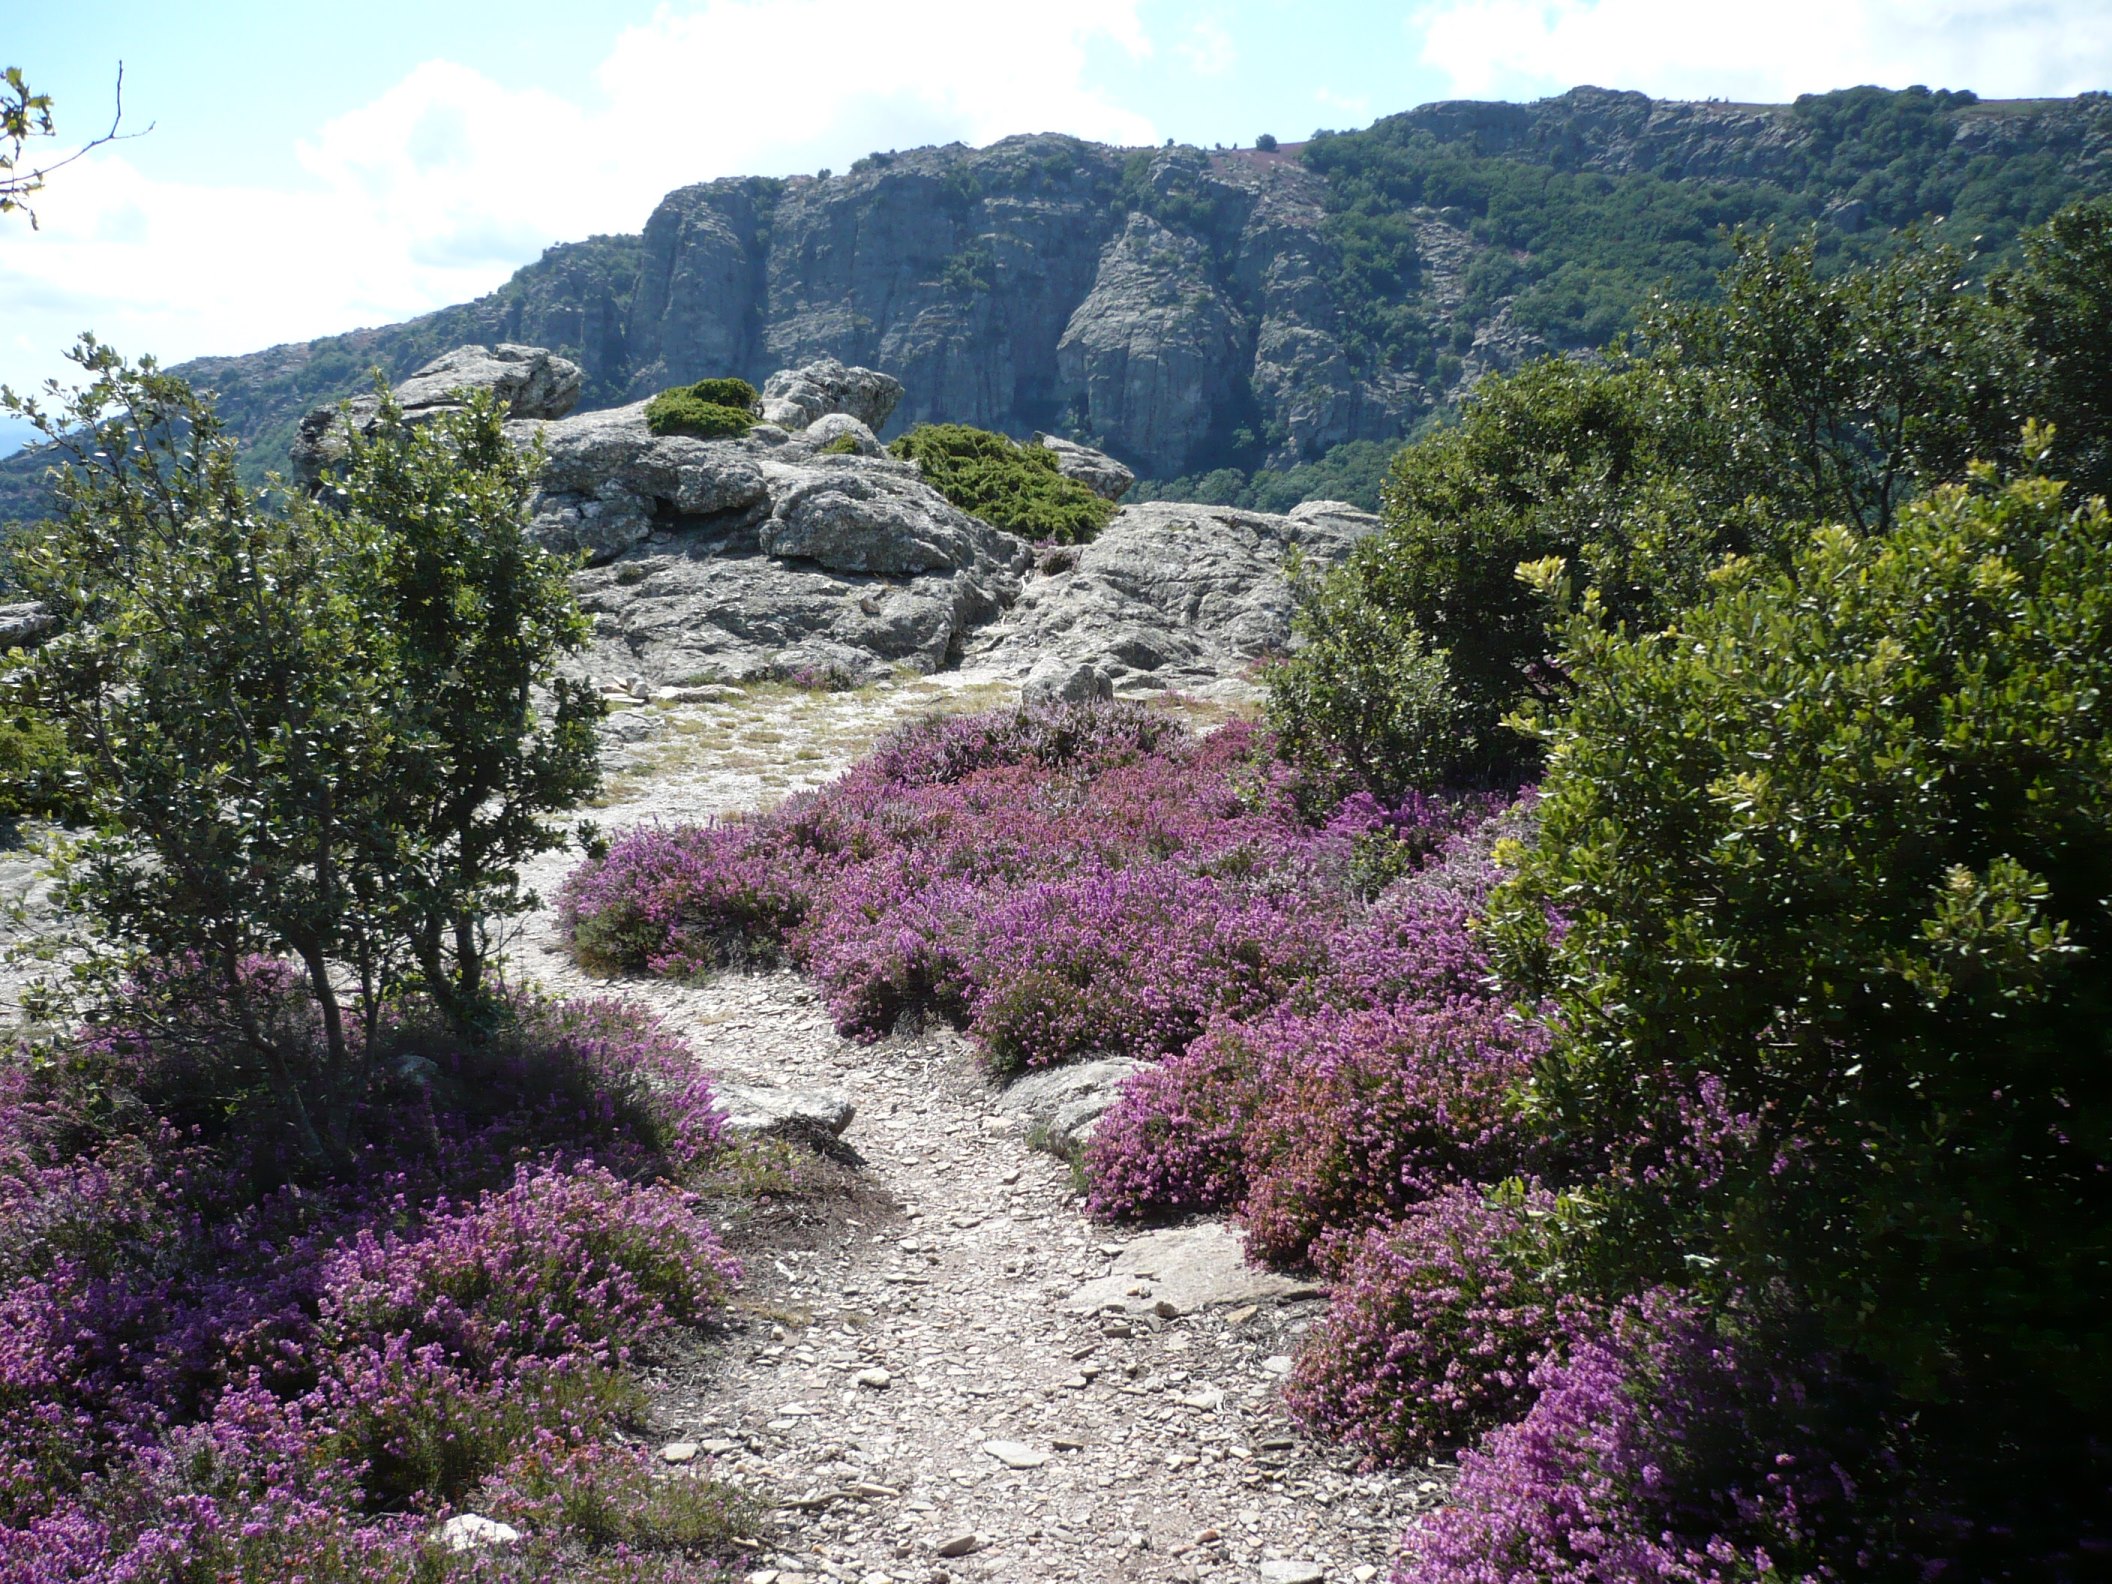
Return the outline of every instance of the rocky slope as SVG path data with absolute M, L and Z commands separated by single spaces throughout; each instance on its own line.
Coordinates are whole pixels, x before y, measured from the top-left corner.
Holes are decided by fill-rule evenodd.
M 2112 189 L 2112 97 L 1980 105 L 1967 96 L 1857 89 L 1780 106 L 1656 102 L 1639 94 L 1582 89 L 1534 104 L 1443 103 L 1283 150 L 1121 149 L 1050 135 L 870 156 L 843 174 L 713 181 L 670 192 L 638 234 L 560 245 L 490 296 L 397 325 L 184 366 L 212 390 L 262 465 L 278 466 L 302 411 L 363 389 L 371 365 L 399 379 L 449 346 L 519 341 L 555 348 L 580 366 L 585 407 L 611 407 L 708 374 L 761 375 L 827 355 L 882 370 L 908 386 L 897 423 L 942 419 L 1023 433 L 1046 429 L 1095 443 L 1149 477 L 1313 458 L 1348 440 L 1389 440 L 1484 373 L 1549 345 L 1591 345 L 1658 284 L 1705 285 L 1723 223 L 1813 224 L 1849 250 L 1931 211 L 1953 213 L 1995 250 L 2062 201 Z M 29 509 L 33 463 L 0 464 L 0 520 Z
M 971 660 L 977 672 L 1066 693 L 1236 687 L 1247 666 L 1288 643 L 1291 600 L 1285 565 L 1294 546 L 1317 565 L 1335 562 L 1377 519 L 1340 503 L 1312 503 L 1287 516 L 1155 502 L 1121 510 L 1092 545 L 1037 555 L 1025 542 L 950 504 L 910 462 L 888 455 L 874 436 L 905 393 L 890 376 L 825 359 L 770 376 L 758 406 L 771 418 L 736 440 L 653 434 L 642 402 L 575 415 L 581 370 L 543 347 L 456 348 L 414 374 L 400 389 L 409 422 L 454 409 L 465 388 L 490 388 L 508 404 L 515 440 L 545 449 L 532 530 L 546 547 L 587 557 L 575 584 L 595 630 L 588 664 L 621 703 L 667 689 L 791 675 L 867 682 L 902 666 L 925 674 Z M 372 398 L 306 415 L 292 456 L 295 476 L 315 485 L 344 450 L 345 429 L 372 424 Z M 1103 453 L 1055 440 L 1059 468 L 1113 497 L 1127 486 L 1126 470 Z

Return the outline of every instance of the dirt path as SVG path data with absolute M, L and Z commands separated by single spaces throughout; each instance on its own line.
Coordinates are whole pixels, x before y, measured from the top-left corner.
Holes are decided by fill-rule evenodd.
M 1276 1395 L 1289 1353 L 1323 1306 L 1312 1296 L 1181 1306 L 1152 1299 L 1152 1277 L 1120 1254 L 1133 1239 L 1082 1217 L 1067 1166 L 1029 1148 L 954 1033 L 927 1031 L 861 1047 L 836 1038 L 812 990 L 791 973 L 725 976 L 701 986 L 588 979 L 563 956 L 544 916 L 520 946 L 521 967 L 553 988 L 637 996 L 682 1031 L 712 1069 L 763 1083 L 842 1091 L 857 1108 L 844 1140 L 858 1152 L 872 1193 L 819 1241 L 750 1259 L 743 1322 L 702 1374 L 662 1381 L 655 1430 L 780 1506 L 778 1545 L 753 1559 L 753 1584 L 826 1577 L 871 1583 L 957 1579 L 1364 1581 L 1384 1571 L 1406 1518 L 1441 1490 L 1436 1477 L 1359 1475 L 1344 1455 L 1296 1436 Z M 753 803 L 761 784 L 707 754 L 615 783 L 628 791 L 602 814 L 612 830 L 643 818 L 692 819 Z M 847 702 L 799 742 L 828 742 L 821 756 L 798 761 L 803 782 L 835 773 L 882 725 L 919 700 Z M 1118 1266 L 1137 1275 L 1111 1315 L 1073 1295 Z

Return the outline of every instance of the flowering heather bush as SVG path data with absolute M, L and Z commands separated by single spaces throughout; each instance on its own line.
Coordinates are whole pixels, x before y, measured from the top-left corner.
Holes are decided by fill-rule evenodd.
M 1250 1253 L 1277 1262 L 1307 1261 L 1318 1241 L 1388 1219 L 1456 1183 L 1497 1181 L 1522 1169 L 1530 1146 L 1508 1097 L 1545 1044 L 1544 1034 L 1487 1003 L 1468 1003 L 1432 1012 L 1398 1010 L 1322 1015 L 1283 1027 L 1295 1041 L 1271 1063 L 1281 1076 L 1259 1106 L 1242 1142 L 1250 1188 L 1244 1205 Z
M 1263 1066 L 1270 1018 L 1256 1023 L 1223 1025 L 1211 1030 L 1180 1054 L 1133 1077 L 1099 1123 L 1084 1156 L 1090 1213 L 1106 1218 L 1167 1219 L 1235 1208 L 1247 1193 L 1243 1138 L 1275 1068 Z
M 1533 1371 L 1549 1356 L 1567 1318 L 1573 1326 L 1580 1309 L 1552 1291 L 1527 1235 L 1530 1218 L 1552 1210 L 1553 1198 L 1542 1189 L 1494 1198 L 1473 1187 L 1454 1187 L 1409 1209 L 1397 1224 L 1374 1226 L 1340 1251 L 1330 1311 L 1319 1338 L 1297 1359 L 1285 1400 L 1305 1426 L 1363 1448 L 1375 1464 L 1447 1449 L 1516 1414 L 1531 1400 Z
M 1096 1050 L 1155 1057 L 1175 1053 L 1197 1037 L 1210 1018 L 1251 1015 L 1283 1000 L 1324 966 L 1336 916 L 1323 900 L 1189 871 L 1168 860 L 1023 888 L 982 910 L 964 966 L 970 984 L 970 1023 L 993 1069 L 1002 1072 L 1041 1067 Z
M 709 1088 L 680 1044 L 650 1020 L 604 1003 L 520 1004 L 514 1027 L 484 1048 L 450 1049 L 427 1029 L 399 1028 L 367 1094 L 337 1122 L 352 1165 L 259 1189 L 253 1133 L 240 1118 L 173 1129 L 147 1104 L 202 1055 L 190 1031 L 153 1018 L 100 1031 L 57 1065 L 0 1072 L 0 1577 L 28 1580 L 427 1579 L 439 1576 L 429 1540 L 436 1518 L 512 1466 L 533 1446 L 591 1463 L 642 1402 L 624 1366 L 664 1328 L 706 1320 L 723 1301 L 736 1272 L 690 1196 L 667 1180 L 711 1171 L 723 1126 Z M 464 1577 L 653 1580 L 693 1576 L 736 1515 L 707 1483 L 688 1517 L 636 1507 L 633 1540 L 653 1553 L 590 1559 L 592 1548 L 631 1543 L 554 1528 L 507 1558 L 479 1556 Z
M 523 1167 L 511 1186 L 459 1211 L 440 1201 L 428 1209 L 414 1235 L 363 1228 L 323 1264 L 321 1313 L 325 1338 L 338 1347 L 358 1338 L 388 1337 L 441 1345 L 452 1363 L 485 1366 L 508 1357 L 590 1356 L 621 1362 L 633 1344 L 670 1323 L 696 1324 L 720 1305 L 735 1273 L 710 1229 L 695 1217 L 692 1198 L 668 1187 L 631 1187 L 595 1166 L 561 1170 Z
M 720 824 L 674 829 L 650 825 L 635 827 L 612 844 L 605 858 L 573 872 L 557 899 L 559 921 L 581 963 L 604 973 L 642 967 L 655 973 L 680 975 L 722 965 L 769 958 L 786 931 L 799 924 L 812 902 L 811 882 L 781 846 L 761 839 L 751 822 L 730 821 Z
M 1900 1428 L 1872 1410 L 1869 1389 L 1823 1356 L 1732 1336 L 1695 1304 L 1661 1291 L 1623 1307 L 1612 1326 L 1580 1327 L 1533 1372 L 1537 1398 L 1527 1415 L 1463 1456 L 1452 1504 L 1421 1521 L 1407 1536 L 1395 1584 L 1485 1584 L 1493 1580 L 1565 1584 L 1742 1584 L 1748 1581 L 1946 1576 L 1941 1557 L 1917 1550 L 1943 1526 L 1924 1517 L 1901 1487 L 1906 1473 L 1890 1444 Z

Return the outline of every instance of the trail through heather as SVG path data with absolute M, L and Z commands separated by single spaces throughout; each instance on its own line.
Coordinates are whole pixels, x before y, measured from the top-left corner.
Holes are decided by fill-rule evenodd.
M 546 908 L 517 947 L 521 969 L 559 992 L 621 993 L 652 1006 L 716 1073 L 767 1084 L 839 1090 L 857 1107 L 843 1142 L 858 1154 L 864 1193 L 750 1250 L 735 1327 L 694 1366 L 655 1378 L 654 1434 L 768 1500 L 777 1533 L 747 1569 L 755 1584 L 797 1584 L 802 1577 L 904 1582 L 961 1579 L 1362 1581 L 1384 1573 L 1407 1518 L 1442 1495 L 1442 1472 L 1357 1474 L 1351 1454 L 1300 1437 L 1279 1400 L 1289 1354 L 1324 1306 L 1318 1297 L 1275 1298 L 1114 1320 L 1070 1305 L 1078 1289 L 1116 1269 L 1136 1234 L 1087 1221 L 1065 1165 L 1031 1148 L 956 1032 L 928 1029 L 861 1046 L 837 1037 L 814 989 L 792 972 L 721 974 L 701 984 L 588 976 L 568 959 Z M 887 726 L 933 704 L 995 702 L 970 678 L 805 704 L 776 725 L 790 785 L 707 749 L 654 765 L 648 743 L 599 818 L 612 831 L 643 820 L 691 821 L 748 807 L 840 771 Z M 553 857 L 532 878 L 547 900 L 571 860 Z

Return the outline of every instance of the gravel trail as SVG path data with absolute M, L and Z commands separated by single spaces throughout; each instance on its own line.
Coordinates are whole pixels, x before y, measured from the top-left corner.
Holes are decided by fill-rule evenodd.
M 1358 1474 L 1350 1457 L 1297 1435 L 1277 1397 L 1290 1352 L 1324 1306 L 1314 1295 L 1153 1309 L 1150 1275 L 1125 1288 L 1120 1313 L 1092 1313 L 1068 1301 L 1114 1267 L 1133 1235 L 1086 1220 L 1066 1165 L 1030 1148 L 955 1032 L 927 1030 L 861 1046 L 836 1037 L 814 991 L 793 973 L 726 974 L 700 985 L 586 976 L 562 954 L 547 912 L 533 921 L 518 954 L 528 975 L 566 993 L 620 993 L 646 1002 L 689 1039 L 707 1067 L 747 1081 L 841 1091 L 857 1108 L 844 1140 L 861 1159 L 866 1192 L 819 1235 L 750 1256 L 740 1320 L 699 1368 L 660 1381 L 654 1432 L 716 1474 L 754 1489 L 775 1505 L 776 1541 L 752 1558 L 751 1584 L 800 1584 L 802 1578 L 944 1583 L 950 1579 L 1363 1581 L 1384 1573 L 1406 1519 L 1441 1496 L 1446 1472 Z M 756 784 L 703 757 L 678 772 L 619 782 L 633 789 L 601 814 L 610 830 L 647 818 L 693 819 L 753 804 Z M 844 703 L 870 718 L 835 722 L 826 756 L 802 763 L 802 781 L 832 776 L 912 700 Z M 539 879 L 547 892 L 566 865 L 554 858 Z

